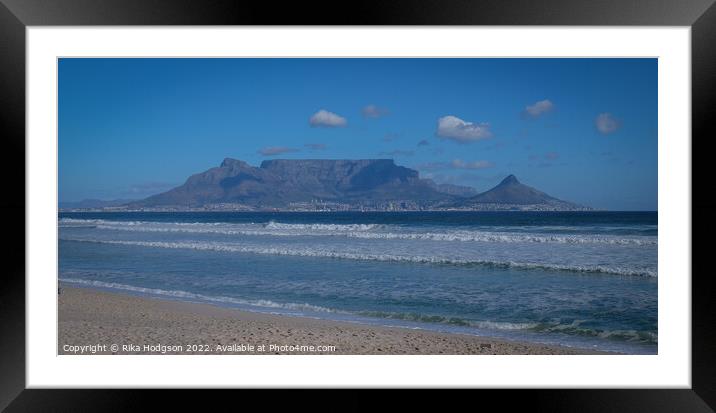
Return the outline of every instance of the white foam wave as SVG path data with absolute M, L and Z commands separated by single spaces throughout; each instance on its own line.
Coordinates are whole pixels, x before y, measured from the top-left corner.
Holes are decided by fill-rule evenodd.
M 437 241 L 462 241 L 514 243 L 549 243 L 572 244 L 603 244 L 626 245 L 656 245 L 657 241 L 646 237 L 642 239 L 636 238 L 627 238 L 596 236 L 568 235 L 528 234 L 500 233 L 477 231 L 456 231 L 445 233 L 432 232 L 422 233 L 364 233 L 346 234 L 350 237 L 382 239 L 407 239 Z
M 505 322 L 483 321 L 475 321 L 470 323 L 474 327 L 487 329 L 508 330 L 524 330 L 531 329 L 537 326 L 539 323 L 521 323 Z
M 230 235 L 291 237 L 300 236 L 339 236 L 362 239 L 443 241 L 505 243 L 543 243 L 576 244 L 641 245 L 657 245 L 656 236 L 636 236 L 628 237 L 597 235 L 560 235 L 461 230 L 421 232 L 407 231 L 395 232 L 400 228 L 375 224 L 291 224 L 271 222 L 264 225 L 254 224 L 204 223 L 165 223 L 134 221 L 117 221 L 64 219 L 60 222 L 72 223 L 75 228 L 81 224 L 94 225 L 97 229 L 140 232 L 189 233 Z
M 382 227 L 377 224 L 298 224 L 282 223 L 271 221 L 264 225 L 266 229 L 301 230 L 336 231 L 343 232 L 364 231 L 368 231 Z
M 563 265 L 543 263 L 530 263 L 507 261 L 465 259 L 431 256 L 384 254 L 374 254 L 292 247 L 262 247 L 210 242 L 177 242 L 108 240 L 61 238 L 66 241 L 86 242 L 107 244 L 140 246 L 147 247 L 175 249 L 188 249 L 209 251 L 247 253 L 273 255 L 313 257 L 360 260 L 459 265 L 484 265 L 493 267 L 550 270 L 635 276 L 644 276 L 657 277 L 656 271 L 646 269 L 642 270 L 603 266 L 591 266 Z

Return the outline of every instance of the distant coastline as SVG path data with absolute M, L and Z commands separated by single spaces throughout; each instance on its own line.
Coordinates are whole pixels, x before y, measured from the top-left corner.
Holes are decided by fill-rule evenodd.
M 604 211 L 588 207 L 566 209 L 552 208 L 539 204 L 533 205 L 499 204 L 485 204 L 480 207 L 467 207 L 461 208 L 457 207 L 441 208 L 405 208 L 398 206 L 370 207 L 340 204 L 331 206 L 317 206 L 313 208 L 306 206 L 281 208 L 277 207 L 255 207 L 239 204 L 214 204 L 196 207 L 176 206 L 133 208 L 124 206 L 95 208 L 59 208 L 58 212 L 191 212 L 328 212 L 448 212 L 452 211 L 459 212 L 526 212 L 530 211 L 543 212 L 577 212 Z

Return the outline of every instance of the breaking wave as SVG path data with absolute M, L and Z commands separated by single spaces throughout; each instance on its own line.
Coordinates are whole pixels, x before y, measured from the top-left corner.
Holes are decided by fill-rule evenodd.
M 379 228 L 382 226 L 381 225 L 375 224 L 297 224 L 281 223 L 273 221 L 270 221 L 263 226 L 268 229 L 290 230 L 299 231 L 303 230 L 331 231 L 349 232 L 356 231 L 367 231 Z
M 272 221 L 265 224 L 194 223 L 162 223 L 139 221 L 123 221 L 89 220 L 63 218 L 60 222 L 60 228 L 89 228 L 94 227 L 98 229 L 139 232 L 218 234 L 227 235 L 293 237 L 300 236 L 336 236 L 363 239 L 408 240 L 504 243 L 543 243 L 576 244 L 641 245 L 657 245 L 656 236 L 640 236 L 624 237 L 609 235 L 562 235 L 538 233 L 519 233 L 465 230 L 415 232 L 406 230 L 400 227 L 374 224 L 298 224 L 280 223 Z
M 188 249 L 210 251 L 292 256 L 313 257 L 359 260 L 456 265 L 478 265 L 499 268 L 509 268 L 563 271 L 585 273 L 598 273 L 629 276 L 640 276 L 657 277 L 657 272 L 650 270 L 636 270 L 617 267 L 601 266 L 586 266 L 553 264 L 487 260 L 464 259 L 430 256 L 358 253 L 295 247 L 265 247 L 249 246 L 211 242 L 181 242 L 147 241 L 102 240 L 90 239 L 61 238 L 61 240 L 67 241 L 136 246 L 175 249 Z

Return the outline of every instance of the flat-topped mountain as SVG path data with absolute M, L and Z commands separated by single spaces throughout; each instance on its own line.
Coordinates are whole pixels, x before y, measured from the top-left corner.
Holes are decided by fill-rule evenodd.
M 326 202 L 347 202 L 352 203 L 369 201 L 416 200 L 433 203 L 454 200 L 455 196 L 440 191 L 433 182 L 419 178 L 417 171 L 396 165 L 392 159 L 328 160 L 292 160 L 280 159 L 263 161 L 258 168 L 239 160 L 227 158 L 219 166 L 192 176 L 182 186 L 129 205 L 140 207 L 167 205 L 197 206 L 220 203 L 238 203 L 256 206 L 279 207 L 292 203 L 319 200 Z
M 479 194 L 473 188 L 455 185 L 437 184 L 430 179 L 420 179 L 418 171 L 398 165 L 392 159 L 326 160 L 310 159 L 296 160 L 280 159 L 263 161 L 259 167 L 254 167 L 241 160 L 226 158 L 219 166 L 191 176 L 183 185 L 139 201 L 131 202 L 127 206 L 131 208 L 176 207 L 201 207 L 209 205 L 238 204 L 252 208 L 292 208 L 318 203 L 322 204 L 331 203 L 342 204 L 352 207 L 362 207 L 410 209 L 467 209 L 490 210 L 513 209 L 562 210 L 586 209 L 577 205 L 557 199 L 521 183 L 512 174 L 491 190 Z M 397 201 L 398 206 L 390 204 Z

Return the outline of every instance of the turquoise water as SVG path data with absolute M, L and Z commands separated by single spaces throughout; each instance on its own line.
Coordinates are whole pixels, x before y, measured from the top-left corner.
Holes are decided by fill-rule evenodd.
M 190 301 L 200 301 L 258 311 L 470 334 L 639 354 L 657 353 L 657 214 L 649 212 L 548 212 L 242 213 L 61 213 L 59 219 L 60 279 L 71 283 Z

